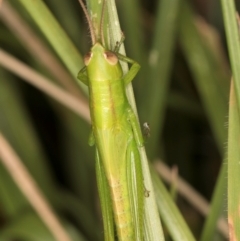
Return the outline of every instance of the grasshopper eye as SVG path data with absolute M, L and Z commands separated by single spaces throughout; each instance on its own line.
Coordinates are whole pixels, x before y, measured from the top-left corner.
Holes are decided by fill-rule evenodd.
M 87 66 L 89 63 L 92 57 L 92 52 L 87 53 L 84 57 L 84 64 Z
M 104 56 L 108 63 L 112 65 L 116 65 L 118 62 L 118 58 L 113 52 L 107 51 L 104 53 Z

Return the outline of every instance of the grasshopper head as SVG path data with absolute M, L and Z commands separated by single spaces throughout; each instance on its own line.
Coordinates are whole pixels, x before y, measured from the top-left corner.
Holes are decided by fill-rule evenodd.
M 94 81 L 94 80 L 98 81 L 111 80 L 119 80 L 122 76 L 122 70 L 117 55 L 113 52 L 106 49 L 98 42 L 93 45 L 93 46 L 88 54 L 86 54 L 84 58 L 84 62 L 87 68 L 88 76 L 90 81 Z

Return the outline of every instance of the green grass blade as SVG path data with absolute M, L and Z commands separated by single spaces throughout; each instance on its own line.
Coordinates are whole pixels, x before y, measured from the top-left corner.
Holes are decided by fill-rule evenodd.
M 222 8 L 223 15 L 225 28 L 228 47 L 228 48 L 230 59 L 231 66 L 233 74 L 233 79 L 235 84 L 235 88 L 236 98 L 238 102 L 238 106 L 240 106 L 240 70 L 239 66 L 240 60 L 240 56 L 239 27 L 237 21 L 236 10 L 237 12 L 235 5 L 234 0 L 221 0 Z
M 89 209 L 94 210 L 95 204 L 94 198 L 95 194 L 92 189 L 95 185 L 95 180 L 93 176 L 95 172 L 94 157 L 94 148 L 90 147 L 87 142 L 91 129 L 90 125 L 81 119 L 76 115 L 68 111 L 62 111 L 59 115 L 62 121 L 63 130 L 62 150 L 62 154 L 66 159 L 67 161 L 63 163 L 64 170 L 68 170 L 65 175 L 72 189 L 77 196 L 81 199 L 82 203 L 88 207 Z
M 199 94 L 203 102 L 206 111 L 210 121 L 220 152 L 223 153 L 223 146 L 226 140 L 227 133 L 226 132 L 226 128 L 224 126 L 226 120 L 227 110 L 227 100 L 226 98 L 228 89 L 225 89 L 225 93 L 222 93 L 222 89 L 220 87 L 222 77 L 217 70 L 221 67 L 217 66 L 213 54 L 211 55 L 211 50 L 205 45 L 205 41 L 198 31 L 194 23 L 195 19 L 194 20 L 193 14 L 190 7 L 186 1 L 182 5 L 181 17 L 180 26 L 180 41 L 185 55 L 191 71 L 193 75 Z M 226 81 L 226 79 L 222 81 Z
M 35 182 L 32 176 L 24 165 L 21 160 L 6 139 L 0 132 L 0 154 L 1 160 L 5 168 L 6 168 L 18 187 L 22 192 L 38 215 L 49 229 L 57 241 L 70 241 L 69 235 L 65 230 L 53 211 L 45 197 L 41 191 L 39 187 Z
M 0 76 L 0 111 L 1 109 L 0 128 L 1 132 L 7 137 L 18 153 L 21 158 L 24 162 L 28 169 L 34 177 L 36 181 L 47 196 L 48 196 L 52 202 L 55 194 L 56 196 L 56 189 L 54 181 L 52 178 L 46 157 L 37 138 L 37 136 L 34 130 L 29 117 L 25 108 L 22 100 L 13 81 L 11 81 L 10 76 L 5 73 L 1 69 Z M 19 200 L 11 200 L 11 202 L 19 201 L 18 203 L 24 204 Z
M 240 120 L 239 116 L 240 100 L 240 71 L 239 67 L 240 59 L 239 27 L 237 23 L 236 13 L 236 9 L 235 4 L 233 0 L 223 0 L 221 1 L 224 20 L 226 34 L 231 66 L 233 74 L 233 81 L 230 95 L 229 118 L 228 148 L 228 213 L 229 231 L 229 235 L 231 240 L 240 240 L 240 225 L 238 211 L 239 213 L 239 201 L 240 203 L 239 194 L 239 175 L 240 171 L 239 162 L 240 157 L 239 146 L 239 139 L 240 131 L 239 126 Z
M 182 6 L 181 16 L 180 35 L 181 44 L 188 62 L 201 98 L 215 136 L 219 149 L 223 157 L 224 149 L 224 145 L 226 141 L 227 134 L 225 126 L 227 111 L 227 99 L 226 99 L 229 87 L 225 85 L 229 82 L 219 70 L 224 68 L 218 65 L 218 59 L 214 56 L 213 52 L 206 43 L 206 41 L 197 29 L 196 20 L 190 7 L 185 2 Z M 223 162 L 212 199 L 210 212 L 206 220 L 201 238 L 202 241 L 211 240 L 216 230 L 216 226 L 217 220 L 223 209 L 223 197 L 226 192 L 226 166 Z
M 194 241 L 196 240 L 190 230 L 174 202 L 169 193 L 162 182 L 154 171 L 152 171 L 152 175 L 154 183 L 154 188 L 156 195 L 158 208 L 162 219 L 168 230 L 171 236 L 174 241 Z
M 141 65 L 141 67 L 145 67 L 142 64 L 147 62 L 146 60 L 147 56 L 145 46 L 143 40 L 145 39 L 141 30 L 141 18 L 140 13 L 141 11 L 140 6 L 140 2 L 136 0 L 128 1 L 129 0 L 124 0 L 120 2 L 117 6 L 119 10 L 119 17 L 121 21 L 122 30 L 124 34 L 126 37 L 125 41 L 127 46 L 128 46 L 127 51 L 131 54 L 131 58 L 134 58 L 138 60 L 138 61 Z M 129 16 L 131 16 L 131 21 L 129 21 Z M 142 75 L 142 71 L 141 69 L 140 75 Z
M 148 160 L 146 156 L 145 150 L 142 148 L 141 152 L 142 164 L 144 180 L 145 187 L 149 193 L 149 197 L 145 198 L 145 204 L 144 225 L 144 233 L 146 241 L 163 241 L 165 240 L 162 228 L 161 222 L 159 218 L 159 212 L 158 214 L 156 199 L 159 198 L 155 194 L 154 179 L 153 181 L 152 176 L 150 173 Z
M 222 200 L 223 195 L 227 193 L 227 184 L 226 180 L 227 170 L 227 166 L 225 162 L 223 162 L 218 177 L 211 202 L 211 204 L 210 211 L 204 224 L 203 230 L 201 234 L 200 241 L 202 241 L 213 240 L 215 232 L 216 232 L 216 226 L 220 213 L 223 209 L 223 198 Z
M 59 202 L 61 202 L 60 207 L 61 205 L 61 211 L 64 213 L 73 220 L 77 223 L 78 229 L 82 231 L 87 240 L 92 241 L 102 241 L 103 239 L 103 235 L 102 230 L 98 221 L 95 214 L 93 214 L 92 210 L 88 207 L 81 201 L 82 199 L 65 190 L 62 190 L 60 194 Z M 89 190 L 89 185 L 86 185 Z M 92 199 L 95 201 L 94 197 Z M 93 231 L 94 228 L 94 233 Z
M 177 185 L 177 190 L 180 196 L 186 200 L 193 207 L 200 213 L 205 216 L 212 215 L 214 218 L 209 218 L 214 221 L 213 222 L 213 227 L 210 225 L 210 236 L 208 233 L 208 238 L 204 239 L 205 241 L 208 240 L 215 240 L 213 236 L 213 231 L 215 231 L 216 227 L 216 221 L 213 219 L 216 217 L 217 220 L 218 218 L 217 228 L 219 232 L 222 236 L 219 240 L 219 241 L 223 239 L 228 238 L 228 226 L 226 221 L 222 215 L 219 219 L 218 210 L 214 216 L 210 211 L 209 213 L 211 207 L 206 198 L 205 198 L 199 193 L 188 183 L 180 176 L 178 176 L 175 181 L 172 174 L 173 170 L 173 169 L 168 167 L 164 163 L 160 161 L 160 160 L 153 164 L 157 172 L 161 177 L 163 181 L 171 185 L 174 181 Z M 214 196 L 218 196 L 215 193 Z M 224 183 L 225 185 L 224 186 L 226 187 L 226 183 Z M 221 175 L 218 177 L 221 178 Z M 218 190 L 218 188 L 215 189 Z
M 59 82 L 63 86 L 72 93 L 79 94 L 76 82 L 73 83 L 73 79 L 72 78 L 63 66 L 59 59 L 53 55 L 53 52 L 41 38 L 36 34 L 36 30 L 30 26 L 27 21 L 25 21 L 19 10 L 15 9 L 7 2 L 5 2 L 2 8 L 1 20 L 8 28 L 11 32 L 16 38 L 24 47 L 29 54 L 33 60 L 33 65 L 37 67 L 39 66 L 41 70 L 48 73 L 51 77 Z
M 239 163 L 240 157 L 239 141 L 240 135 L 240 118 L 239 107 L 237 101 L 235 90 L 235 85 L 232 83 L 230 95 L 229 120 L 228 148 L 228 214 L 229 232 L 230 240 L 240 240 L 240 224 L 239 213 L 240 193 L 239 189 L 240 177 L 239 172 L 240 174 L 240 167 Z
M 179 10 L 179 0 L 170 1 L 164 0 L 159 2 L 156 24 L 154 34 L 155 32 L 154 40 L 150 54 L 149 61 L 150 63 L 149 76 L 146 80 L 145 85 L 143 88 L 145 98 L 142 98 L 140 104 L 141 108 L 139 113 L 141 121 L 146 119 L 153 131 L 147 145 L 147 149 L 150 160 L 156 156 L 156 149 L 159 144 L 158 140 L 162 130 L 165 113 L 166 101 L 171 71 L 175 43 L 175 39 L 177 27 L 177 18 Z
M 28 12 L 38 26 L 44 34 L 52 46 L 64 63 L 69 71 L 76 81 L 76 77 L 79 70 L 83 65 L 82 58 L 78 51 L 56 20 L 46 6 L 43 1 L 39 0 L 20 0 L 21 3 Z M 83 90 L 87 91 L 86 87 L 82 85 Z
M 79 7 L 78 0 L 72 1 L 63 1 L 59 2 L 59 0 L 50 0 L 52 1 L 47 1 L 47 5 L 62 27 L 67 34 L 71 39 L 75 45 L 81 47 L 81 51 L 83 48 L 84 44 L 86 44 L 84 38 L 81 36 L 83 36 L 83 25 L 80 25 L 82 19 L 81 8 Z
M 54 237 L 52 235 L 46 227 L 42 222 L 40 218 L 33 212 L 29 211 L 20 216 L 11 223 L 7 225 L 1 230 L 0 239 L 3 240 L 7 240 L 22 239 L 26 241 L 38 241 L 42 240 L 49 241 L 55 241 Z
M 12 240 L 19 239 L 27 241 L 56 241 L 56 240 L 41 220 L 35 213 L 30 210 L 26 211 L 12 222 L 6 225 L 5 226 L 4 228 L 0 230 L 0 240 L 3 241 L 7 241 Z M 81 234 L 77 232 L 69 225 L 68 224 L 68 229 L 71 234 L 71 241 L 86 241 Z

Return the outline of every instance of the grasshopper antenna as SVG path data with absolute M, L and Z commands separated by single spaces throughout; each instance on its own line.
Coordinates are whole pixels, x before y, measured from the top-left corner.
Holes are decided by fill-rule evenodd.
M 103 28 L 104 20 L 104 16 L 106 5 L 106 0 L 103 0 L 102 10 L 100 24 L 100 29 L 101 41 L 103 45 L 104 46 L 105 46 L 104 35 Z
M 92 44 L 93 46 L 96 42 L 96 37 L 94 33 L 94 30 L 92 22 L 87 11 L 86 7 L 83 2 L 82 0 L 78 0 L 83 10 L 85 16 L 87 20 L 89 26 L 91 38 Z

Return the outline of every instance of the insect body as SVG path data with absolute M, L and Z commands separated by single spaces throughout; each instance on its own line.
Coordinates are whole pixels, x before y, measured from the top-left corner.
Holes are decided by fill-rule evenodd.
M 127 99 L 126 92 L 126 86 L 130 83 L 137 73 L 140 67 L 138 63 L 126 57 L 114 52 L 107 50 L 99 41 L 93 44 L 90 52 L 84 58 L 85 67 L 79 72 L 78 77 L 81 81 L 87 85 L 89 89 L 89 95 L 90 109 L 92 124 L 92 133 L 89 140 L 90 145 L 96 145 L 96 155 L 98 179 L 98 183 L 103 214 L 105 234 L 105 240 L 114 240 L 114 236 L 113 227 L 116 226 L 117 232 L 118 240 L 123 241 L 139 241 L 143 240 L 143 206 L 144 188 L 140 157 L 138 147 L 143 146 L 143 140 L 140 128 L 136 117 Z M 124 76 L 122 70 L 119 60 L 126 61 L 132 65 L 128 73 Z M 115 225 L 112 225 L 110 220 L 113 210 Z M 104 184 L 103 179 L 107 180 Z

